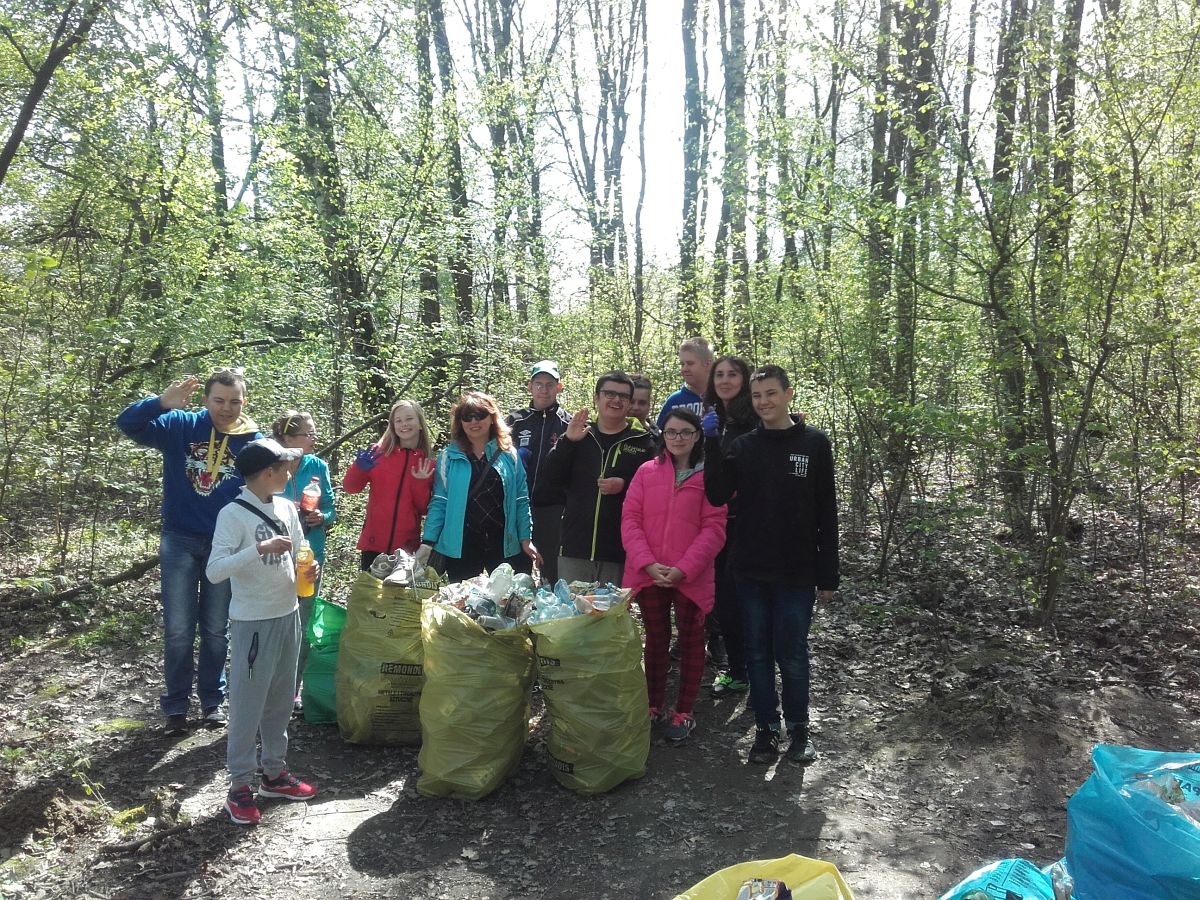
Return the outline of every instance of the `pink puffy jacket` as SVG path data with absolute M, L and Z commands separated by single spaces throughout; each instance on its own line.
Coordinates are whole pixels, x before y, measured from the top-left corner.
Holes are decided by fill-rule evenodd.
M 623 586 L 637 591 L 654 583 L 643 569 L 653 563 L 677 567 L 684 573 L 684 579 L 676 585 L 677 589 L 707 614 L 714 605 L 714 562 L 724 544 L 726 531 L 726 508 L 711 506 L 704 494 L 703 470 L 695 472 L 676 488 L 674 467 L 670 459 L 661 456 L 639 468 L 633 478 L 623 505 L 621 533 L 626 557 Z

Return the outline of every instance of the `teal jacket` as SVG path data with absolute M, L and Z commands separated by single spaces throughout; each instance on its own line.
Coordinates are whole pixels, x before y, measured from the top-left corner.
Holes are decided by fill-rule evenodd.
M 305 526 L 305 535 L 319 564 L 324 565 L 325 555 L 326 529 L 336 521 L 333 487 L 330 481 L 328 464 L 322 459 L 312 454 L 306 454 L 302 458 L 296 473 L 279 495 L 299 505 L 301 493 L 314 476 L 318 477 L 322 492 L 319 508 L 324 518 L 323 523 L 310 529 Z
M 471 464 L 463 449 L 455 442 L 439 453 L 436 466 L 433 495 L 425 520 L 422 541 L 434 546 L 438 552 L 455 559 L 462 558 L 467 496 L 471 475 Z M 488 442 L 485 453 L 489 459 L 495 454 L 492 466 L 500 475 L 504 490 L 504 513 L 505 517 L 504 556 L 513 556 L 521 552 L 521 541 L 531 540 L 532 526 L 525 468 L 514 450 L 496 453 L 497 447 L 494 439 Z

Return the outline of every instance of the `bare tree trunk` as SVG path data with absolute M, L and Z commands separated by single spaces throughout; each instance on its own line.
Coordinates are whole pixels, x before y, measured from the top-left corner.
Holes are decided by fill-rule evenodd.
M 420 301 L 419 317 L 424 331 L 434 342 L 430 350 L 427 363 L 429 396 L 447 383 L 447 360 L 441 335 L 442 321 L 438 279 L 439 254 L 435 238 L 437 219 L 435 205 L 429 197 L 420 197 L 422 208 L 420 218 L 422 225 L 418 250 L 419 267 L 418 286 Z M 419 154 L 416 164 L 418 169 L 434 166 L 437 154 L 433 153 L 434 89 L 430 50 L 431 26 L 427 4 L 418 0 L 416 11 L 415 54 L 417 74 Z
M 644 255 L 642 216 L 646 191 L 647 177 L 645 132 L 646 128 L 649 59 L 646 4 L 641 6 L 641 40 L 642 64 L 638 134 L 639 172 L 639 191 L 634 220 L 634 269 L 633 288 L 634 322 L 632 341 L 632 357 L 635 368 L 643 368 L 640 348 L 643 337 L 645 308 Z
M 701 329 L 699 318 L 699 294 L 695 268 L 698 248 L 700 183 L 700 148 L 703 114 L 697 57 L 697 0 L 683 0 L 681 28 L 682 32 L 684 75 L 683 191 L 682 225 L 680 244 L 680 279 L 679 306 L 684 333 L 697 334 Z

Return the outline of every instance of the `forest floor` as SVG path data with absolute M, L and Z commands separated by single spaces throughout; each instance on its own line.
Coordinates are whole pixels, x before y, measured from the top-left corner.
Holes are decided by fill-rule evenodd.
M 223 732 L 199 730 L 176 739 L 162 735 L 157 703 L 160 681 L 156 574 L 90 596 L 87 604 L 31 604 L 19 589 L 0 594 L 0 681 L 8 696 L 0 725 L 0 894 L 4 897 L 221 897 L 670 898 L 724 865 L 797 853 L 835 863 L 858 898 L 934 898 L 981 864 L 1016 855 L 1044 865 L 1063 855 L 1067 800 L 1090 773 L 1090 748 L 1099 741 L 1168 750 L 1200 751 L 1200 540 L 1176 541 L 1161 522 L 1149 590 L 1145 590 L 1131 526 L 1112 513 L 1091 518 L 1052 630 L 1035 627 L 1019 553 L 995 539 L 987 523 L 957 521 L 953 537 L 934 535 L 884 582 L 864 575 L 872 559 L 848 549 L 839 600 L 818 613 L 813 634 L 813 732 L 821 757 L 811 768 L 745 763 L 754 725 L 743 698 L 715 701 L 702 692 L 694 736 L 676 747 L 655 736 L 645 777 L 601 796 L 583 797 L 558 786 L 548 769 L 543 727 L 533 727 L 520 769 L 499 791 L 478 802 L 425 798 L 416 793 L 417 750 L 350 745 L 336 731 L 294 720 L 288 765 L 321 788 L 310 804 L 267 804 L 260 827 L 235 828 L 220 811 L 225 792 Z M 35 567 L 33 559 L 7 559 L 6 576 Z M 138 849 L 113 848 L 151 835 Z

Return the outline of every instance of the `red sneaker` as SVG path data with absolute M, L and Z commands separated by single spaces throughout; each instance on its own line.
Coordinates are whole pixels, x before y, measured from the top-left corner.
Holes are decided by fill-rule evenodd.
M 239 825 L 257 825 L 261 819 L 261 813 L 255 802 L 253 791 L 249 786 L 242 786 L 230 791 L 225 802 L 225 809 L 233 823 Z
M 267 777 L 264 772 L 258 790 L 258 796 L 266 798 L 280 798 L 292 800 L 308 800 L 315 796 L 317 791 L 315 787 L 298 779 L 285 769 L 274 779 Z

